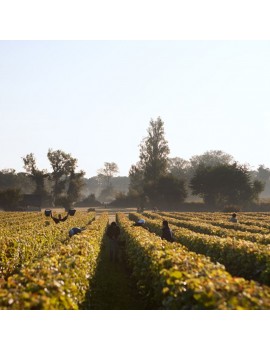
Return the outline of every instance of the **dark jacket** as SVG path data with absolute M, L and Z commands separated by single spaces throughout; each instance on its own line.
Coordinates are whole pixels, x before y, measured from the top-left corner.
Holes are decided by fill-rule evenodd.
M 69 237 L 72 237 L 74 235 L 82 232 L 82 229 L 78 227 L 76 227 L 72 228 L 69 232 Z
M 51 214 L 51 217 L 56 224 L 58 224 L 58 223 L 66 221 L 68 217 L 68 215 L 66 215 L 66 216 L 62 218 L 63 217 L 57 217 L 59 218 L 55 217 L 54 218 Z
M 109 238 L 113 240 L 117 240 L 120 235 L 120 229 L 118 225 L 114 226 L 110 225 L 107 230 L 106 234 Z
M 167 240 L 167 241 L 172 242 L 174 241 L 172 232 L 170 228 L 168 227 L 164 227 L 163 225 L 161 238 Z

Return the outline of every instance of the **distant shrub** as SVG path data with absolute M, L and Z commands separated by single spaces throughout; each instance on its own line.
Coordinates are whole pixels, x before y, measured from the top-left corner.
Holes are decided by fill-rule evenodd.
M 239 206 L 235 205 L 228 205 L 223 208 L 223 212 L 227 213 L 234 212 L 240 212 L 240 210 L 241 210 Z
M 10 188 L 12 189 L 8 189 L 1 191 L 0 192 L 0 207 L 1 207 L 5 210 L 15 210 L 17 209 L 22 196 L 21 195 L 20 189 L 14 189 Z

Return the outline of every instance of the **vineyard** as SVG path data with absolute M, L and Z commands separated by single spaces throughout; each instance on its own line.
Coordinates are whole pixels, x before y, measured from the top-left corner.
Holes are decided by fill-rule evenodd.
M 251 310 L 270 309 L 270 213 L 239 213 L 239 223 L 229 223 L 227 214 L 222 213 L 154 212 L 146 211 L 142 214 L 133 212 L 127 215 L 121 212 L 116 213 L 115 219 L 121 230 L 119 243 L 120 251 L 120 263 L 110 262 L 108 258 L 108 239 L 105 234 L 109 223 L 113 219 L 106 213 L 101 213 L 77 211 L 76 215 L 57 225 L 42 213 L 20 212 L 0 212 L 0 309 L 41 309 L 184 309 L 207 309 L 226 310 L 247 309 Z M 167 220 L 174 234 L 175 241 L 171 243 L 161 239 L 162 220 Z M 70 238 L 67 233 L 71 227 L 86 227 L 85 231 Z M 140 219 L 145 219 L 147 228 L 134 226 L 134 222 Z

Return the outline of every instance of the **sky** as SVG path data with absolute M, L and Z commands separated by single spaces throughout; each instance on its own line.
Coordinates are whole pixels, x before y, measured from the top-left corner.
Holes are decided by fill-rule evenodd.
M 260 163 L 270 167 L 269 152 L 270 106 L 270 48 L 269 1 L 228 0 L 224 2 L 212 0 L 139 0 L 135 2 L 124 0 L 49 0 L 45 2 L 33 0 L 0 1 L 0 105 L 1 145 L 0 168 L 14 168 L 18 171 L 23 171 L 22 157 L 31 152 L 35 154 L 38 167 L 50 169 L 46 155 L 49 148 L 62 149 L 78 159 L 79 169 L 85 170 L 89 178 L 106 162 L 117 162 L 121 175 L 127 175 L 131 165 L 139 160 L 139 144 L 146 135 L 150 120 L 160 116 L 164 122 L 165 133 L 171 152 L 170 156 L 187 159 L 210 150 L 222 150 L 234 156 L 237 161 L 257 167 Z M 177 335 L 179 329 L 185 337 L 180 343 L 190 349 L 216 350 L 216 345 L 227 351 L 232 341 L 236 347 L 251 350 L 264 347 L 268 341 L 266 314 L 235 311 L 228 312 L 194 311 L 168 311 L 172 329 L 165 330 L 163 315 L 146 311 L 116 311 L 111 314 L 91 311 L 91 315 L 77 312 L 72 315 L 72 333 L 69 338 L 63 338 L 70 325 L 70 315 L 55 312 L 37 311 L 36 318 L 25 310 L 24 314 L 6 314 L 0 322 L 10 349 L 10 340 L 20 348 L 25 344 L 28 350 L 36 349 L 37 344 L 43 349 L 51 348 L 52 342 L 59 348 L 72 349 L 89 344 L 89 332 L 91 345 L 113 347 L 111 342 L 120 331 L 121 337 L 117 342 L 117 349 L 126 351 L 126 344 L 132 350 L 137 350 L 143 344 L 149 349 L 161 350 L 176 348 L 176 337 L 168 338 L 168 334 Z M 161 325 L 165 331 L 156 338 L 152 337 Z M 44 329 L 50 337 L 44 339 Z M 33 331 L 29 343 L 29 330 Z M 19 337 L 14 339 L 14 329 Z M 230 337 L 224 338 L 224 330 Z M 104 328 L 108 337 L 104 339 Z M 209 339 L 209 327 L 212 333 Z
M 0 96 L 1 146 L 0 169 L 13 168 L 23 172 L 23 157 L 32 152 L 35 156 L 38 168 L 50 170 L 50 165 L 46 155 L 49 148 L 56 150 L 61 149 L 78 159 L 78 170 L 83 169 L 88 177 L 95 176 L 105 162 L 117 162 L 121 176 L 127 175 L 131 165 L 139 161 L 139 145 L 147 133 L 150 120 L 160 116 L 164 123 L 165 136 L 170 149 L 170 157 L 180 157 L 186 159 L 210 150 L 221 150 L 232 155 L 239 163 L 248 163 L 253 169 L 262 164 L 270 168 L 270 98 L 270 41 L 196 40 L 89 40 L 83 41 L 1 40 L 0 45 Z

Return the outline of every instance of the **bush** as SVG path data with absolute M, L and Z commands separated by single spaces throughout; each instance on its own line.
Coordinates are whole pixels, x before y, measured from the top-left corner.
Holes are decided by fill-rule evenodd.
M 0 207 L 1 207 L 5 210 L 15 210 L 17 209 L 22 196 L 20 192 L 20 189 L 16 188 L 17 189 L 9 189 L 2 191 L 0 191 Z
M 224 213 L 236 212 L 240 212 L 241 210 L 239 206 L 235 205 L 228 205 L 224 207 L 223 210 Z
M 96 206 L 96 207 L 101 205 L 101 203 L 97 200 L 96 199 L 94 194 L 90 194 L 89 196 L 80 201 L 75 204 L 76 207 L 81 207 Z

